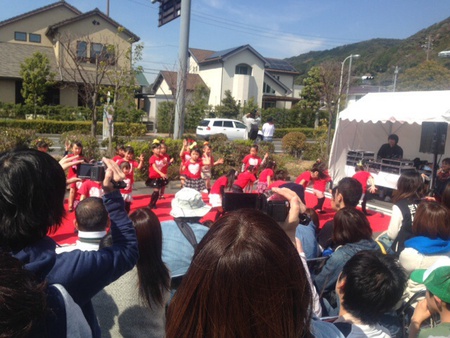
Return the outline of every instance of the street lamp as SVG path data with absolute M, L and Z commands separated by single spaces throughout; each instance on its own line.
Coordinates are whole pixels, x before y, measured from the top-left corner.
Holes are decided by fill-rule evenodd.
M 361 56 L 358 54 L 352 54 L 345 58 L 341 64 L 340 82 L 338 95 L 339 95 L 338 99 L 337 108 L 337 114 L 339 114 L 341 96 L 342 92 L 343 76 L 344 67 L 345 63 L 348 59 L 350 59 L 349 66 L 348 76 L 346 93 L 347 103 L 348 105 L 348 97 L 350 82 L 351 73 L 352 59 L 354 58 L 358 58 Z

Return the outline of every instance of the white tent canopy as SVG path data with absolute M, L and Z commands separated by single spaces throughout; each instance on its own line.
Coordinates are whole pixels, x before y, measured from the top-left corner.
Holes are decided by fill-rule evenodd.
M 421 133 L 421 125 L 423 121 L 436 122 L 450 122 L 450 91 L 426 91 L 419 92 L 369 93 L 340 113 L 331 149 L 330 160 L 330 173 L 334 182 L 338 182 L 342 178 L 346 176 L 345 171 L 346 158 L 348 150 L 359 150 L 372 151 L 376 154 L 381 145 L 387 142 L 388 135 L 394 133 L 399 136 L 399 144 L 403 149 L 405 159 L 413 159 L 418 157 L 422 160 L 432 161 L 433 155 L 429 154 L 419 153 Z M 450 133 L 448 131 L 445 150 L 446 154 L 450 154 Z

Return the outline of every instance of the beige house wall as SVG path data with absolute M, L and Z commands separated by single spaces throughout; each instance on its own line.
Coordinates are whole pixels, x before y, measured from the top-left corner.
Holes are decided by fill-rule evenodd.
M 0 41 L 5 42 L 18 43 L 34 45 L 52 46 L 53 42 L 45 36 L 48 26 L 61 21 L 75 17 L 75 13 L 68 9 L 63 7 L 58 7 L 34 15 L 6 25 L 0 29 Z M 18 41 L 14 40 L 14 32 L 20 32 L 37 34 L 41 34 L 41 44 L 28 42 L 28 34 L 27 37 L 27 41 Z
M 15 80 L 1 79 L 0 80 L 0 102 L 7 103 L 15 103 Z
M 211 64 L 213 65 L 202 66 L 199 74 L 207 86 L 210 90 L 209 100 L 208 104 L 214 107 L 220 104 L 223 97 L 223 91 L 221 91 L 222 87 L 223 68 L 218 64 Z

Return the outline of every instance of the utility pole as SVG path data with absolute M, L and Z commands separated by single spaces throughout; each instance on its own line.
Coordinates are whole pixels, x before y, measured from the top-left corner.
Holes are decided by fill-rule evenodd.
M 191 0 L 181 0 L 181 11 L 180 34 L 179 57 L 180 65 L 177 78 L 177 89 L 176 96 L 177 100 L 175 110 L 174 133 L 174 139 L 181 139 L 183 135 L 184 131 L 185 107 L 185 99 L 187 76 L 188 50 L 189 46 L 190 17 L 191 7 Z
M 109 18 L 110 14 L 110 0 L 107 0 L 107 7 L 106 14 Z
M 393 91 L 394 92 L 396 91 L 396 87 L 397 79 L 399 71 L 398 65 L 397 67 L 396 65 L 394 72 L 394 76 Z

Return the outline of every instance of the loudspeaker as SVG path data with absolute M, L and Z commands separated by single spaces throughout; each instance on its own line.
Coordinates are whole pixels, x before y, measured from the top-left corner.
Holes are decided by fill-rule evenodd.
M 420 149 L 419 151 L 423 153 L 444 154 L 445 150 L 446 139 L 447 133 L 448 123 L 444 122 L 422 122 L 421 136 Z

